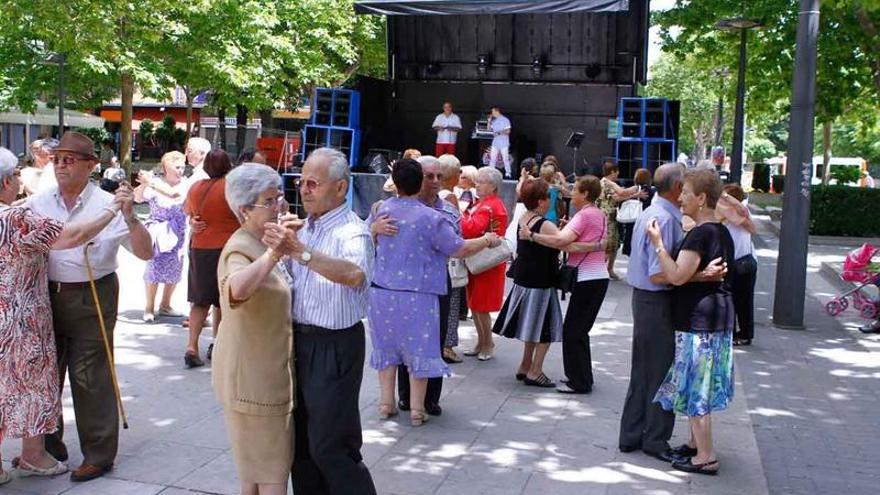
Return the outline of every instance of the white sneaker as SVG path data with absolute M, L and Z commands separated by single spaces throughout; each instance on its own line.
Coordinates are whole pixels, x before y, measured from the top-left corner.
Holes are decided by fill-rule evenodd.
M 181 313 L 176 311 L 172 308 L 160 308 L 158 312 L 158 315 L 162 317 L 180 317 L 185 316 Z
M 144 313 L 142 319 L 145 323 L 151 323 L 155 321 L 155 317 L 153 313 L 145 312 Z

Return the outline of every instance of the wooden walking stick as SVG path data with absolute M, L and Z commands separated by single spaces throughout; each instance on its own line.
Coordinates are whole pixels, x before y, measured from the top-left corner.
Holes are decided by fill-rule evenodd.
M 84 253 L 86 266 L 88 274 L 90 287 L 98 318 L 99 326 L 102 335 L 102 339 L 107 357 L 113 386 L 118 409 L 121 417 L 124 429 L 128 429 L 128 425 L 119 387 L 116 373 L 114 360 L 107 335 L 101 304 L 96 288 L 93 273 L 88 254 L 90 247 L 94 244 L 90 242 L 85 247 Z

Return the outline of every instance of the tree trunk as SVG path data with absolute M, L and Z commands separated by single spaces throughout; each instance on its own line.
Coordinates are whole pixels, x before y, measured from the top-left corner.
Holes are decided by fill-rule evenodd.
M 130 74 L 122 74 L 121 103 L 120 148 L 120 161 L 123 168 L 129 173 L 131 169 L 131 148 L 134 86 L 134 80 Z
M 831 176 L 830 171 L 830 160 L 832 156 L 832 121 L 823 122 L 823 170 L 822 185 L 828 185 Z
M 236 154 L 240 154 L 245 149 L 247 133 L 248 109 L 245 105 L 238 104 L 236 107 L 236 136 L 235 140 L 236 144 Z
M 261 127 L 264 133 L 268 129 L 272 129 L 273 124 L 273 120 L 272 115 L 273 109 L 268 109 L 260 110 L 259 114 L 261 122 Z
M 217 112 L 218 116 L 218 124 L 217 133 L 219 136 L 219 140 L 215 140 L 215 142 L 219 142 L 219 148 L 225 150 L 226 150 L 227 146 L 226 131 L 226 108 L 220 107 Z

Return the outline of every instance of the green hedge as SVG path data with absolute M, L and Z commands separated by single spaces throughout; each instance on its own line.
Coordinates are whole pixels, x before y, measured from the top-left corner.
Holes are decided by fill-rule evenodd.
M 810 234 L 817 235 L 860 237 L 880 237 L 880 189 L 869 189 L 836 185 L 828 186 L 813 186 L 811 194 L 811 209 Z

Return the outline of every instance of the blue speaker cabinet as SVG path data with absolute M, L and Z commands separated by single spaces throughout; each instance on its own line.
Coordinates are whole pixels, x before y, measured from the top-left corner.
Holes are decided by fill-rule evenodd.
M 360 129 L 359 120 L 360 95 L 358 91 L 342 89 L 328 89 L 320 88 L 315 90 L 312 106 L 312 114 L 310 123 L 314 125 L 356 129 Z
M 622 179 L 631 179 L 638 168 L 645 168 L 653 172 L 660 164 L 676 160 L 678 118 L 677 103 L 662 98 L 621 98 L 618 112 L 619 132 L 615 147 L 615 154 Z

